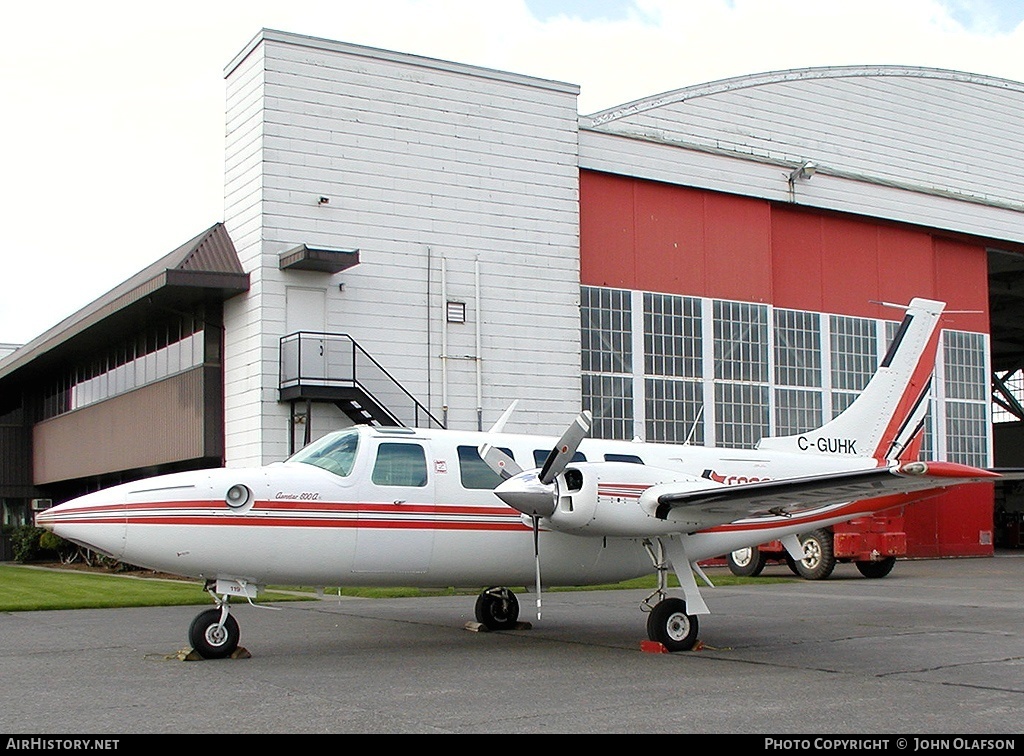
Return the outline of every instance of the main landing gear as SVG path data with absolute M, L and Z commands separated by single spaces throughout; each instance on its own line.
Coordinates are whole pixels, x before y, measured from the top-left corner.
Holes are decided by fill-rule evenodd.
M 649 639 L 661 643 L 669 652 L 691 650 L 696 643 L 698 630 L 697 616 L 687 614 L 685 601 L 680 598 L 668 597 L 663 586 L 642 603 L 648 612 L 647 631 Z M 491 631 L 514 629 L 518 624 L 519 610 L 518 599 L 510 589 L 503 587 L 491 587 L 482 592 L 477 599 L 475 607 L 476 621 Z M 660 599 L 655 605 L 649 602 L 656 596 Z
M 515 595 L 510 589 L 503 587 L 491 587 L 482 592 L 476 601 L 475 610 L 476 620 L 490 631 L 513 629 L 517 625 L 519 613 L 519 603 Z
M 657 589 L 641 602 L 641 610 L 649 613 L 646 625 L 649 640 L 659 643 L 669 652 L 693 650 L 697 642 L 699 627 L 697 615 L 688 611 L 688 602 L 682 598 L 668 596 L 667 589 L 669 564 L 665 556 L 666 545 L 662 539 L 655 539 L 653 543 L 645 540 L 644 545 L 656 569 L 658 584 Z M 475 616 L 478 623 L 491 631 L 508 630 L 517 627 L 519 614 L 519 603 L 514 593 L 506 587 L 489 587 L 478 596 L 475 607 Z M 690 580 L 681 585 L 692 606 L 696 606 L 698 612 L 707 613 L 691 572 L 687 570 L 682 574 Z M 668 547 L 677 564 L 690 565 L 680 544 L 669 542 Z
M 697 615 L 687 613 L 687 604 L 684 599 L 667 596 L 667 577 L 669 566 L 665 558 L 662 540 L 656 540 L 656 549 L 649 541 L 645 541 L 644 545 L 656 569 L 658 588 L 641 603 L 641 610 L 649 612 L 647 623 L 647 632 L 649 640 L 659 643 L 669 652 L 685 651 L 690 650 L 696 645 L 699 626 Z M 657 598 L 656 604 L 651 602 Z

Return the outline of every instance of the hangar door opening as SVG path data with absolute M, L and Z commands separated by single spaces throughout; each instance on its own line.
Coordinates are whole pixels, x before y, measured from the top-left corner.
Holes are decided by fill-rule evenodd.
M 1024 467 L 1024 252 L 990 249 L 988 253 L 992 388 L 993 405 L 992 410 L 994 461 L 996 467 Z M 994 545 L 998 548 L 1024 548 L 1024 483 L 1000 483 L 995 486 Z

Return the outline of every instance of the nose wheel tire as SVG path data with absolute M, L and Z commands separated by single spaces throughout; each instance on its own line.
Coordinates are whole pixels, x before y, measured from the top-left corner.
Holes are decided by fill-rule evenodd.
M 678 598 L 668 598 L 656 604 L 648 617 L 647 628 L 649 639 L 660 643 L 670 652 L 691 650 L 696 643 L 698 631 L 698 620 L 696 616 L 687 614 L 685 601 Z
M 236 620 L 229 614 L 226 618 L 222 627 L 220 624 L 221 610 L 213 607 L 198 614 L 190 625 L 188 636 L 192 647 L 202 657 L 208 659 L 227 658 L 237 649 L 240 636 L 239 627 Z

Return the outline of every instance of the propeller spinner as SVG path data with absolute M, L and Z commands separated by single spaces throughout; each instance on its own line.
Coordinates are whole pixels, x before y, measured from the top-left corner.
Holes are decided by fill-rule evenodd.
M 516 463 L 507 456 L 487 443 L 480 447 L 481 455 L 495 471 L 506 479 L 493 490 L 499 498 L 510 506 L 531 517 L 549 517 L 555 512 L 557 492 L 553 484 L 556 477 L 563 472 L 566 466 L 573 458 L 582 440 L 589 434 L 592 424 L 592 414 L 585 409 L 570 425 L 549 454 L 539 472 L 531 471 L 506 474 Z

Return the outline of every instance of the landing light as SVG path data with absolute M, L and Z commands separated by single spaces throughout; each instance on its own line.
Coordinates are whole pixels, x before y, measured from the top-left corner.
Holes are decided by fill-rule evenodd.
M 250 489 L 244 485 L 240 484 L 235 484 L 228 489 L 225 498 L 227 505 L 232 508 L 240 508 L 251 502 L 253 494 Z

